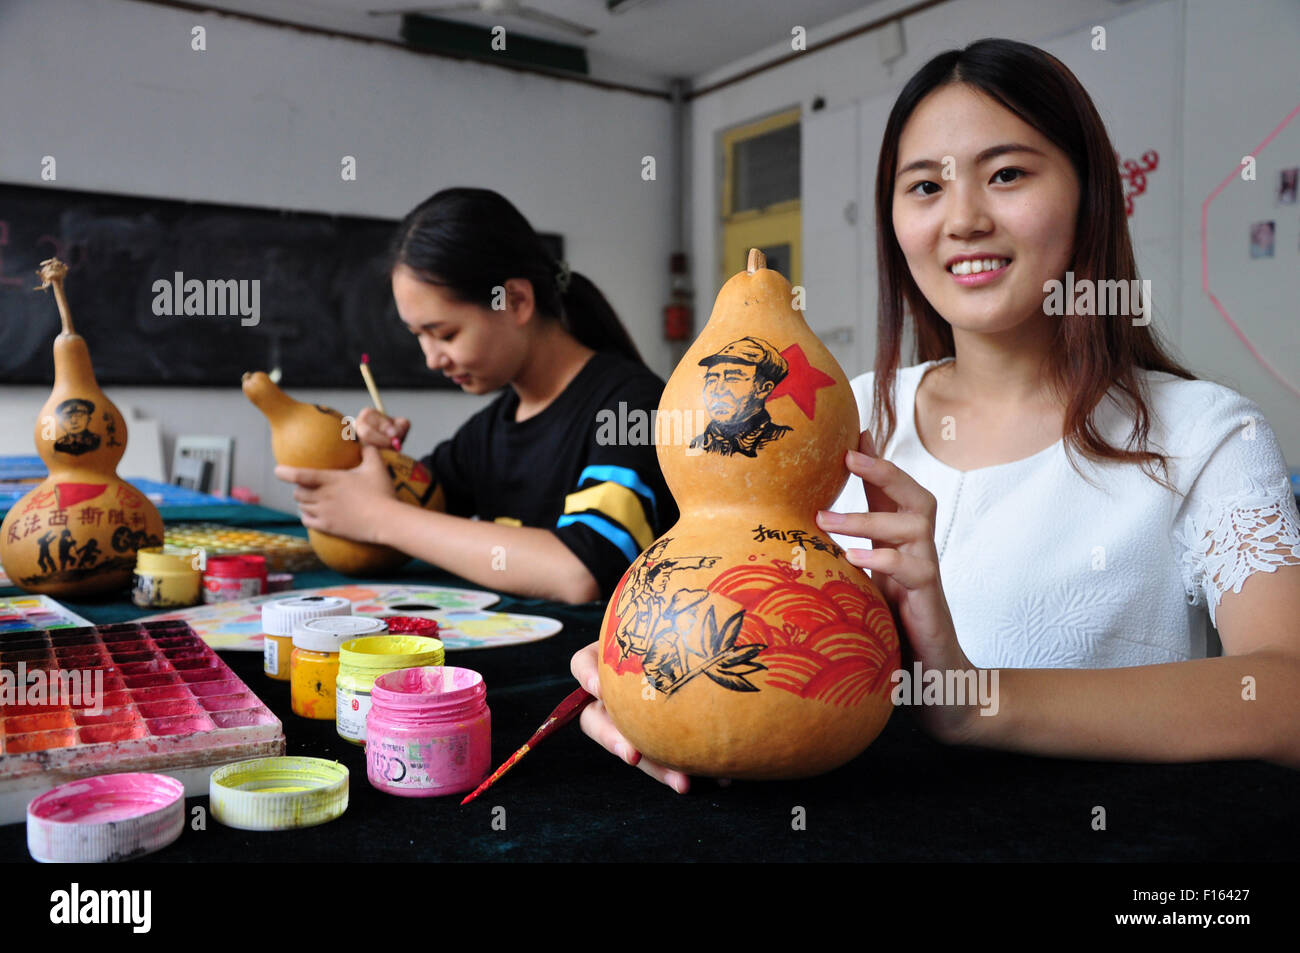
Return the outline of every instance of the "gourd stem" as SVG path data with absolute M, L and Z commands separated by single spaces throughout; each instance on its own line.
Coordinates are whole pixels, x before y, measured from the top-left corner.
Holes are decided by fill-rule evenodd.
M 52 286 L 61 319 L 63 333 L 71 335 L 75 333 L 71 318 L 70 311 L 63 286 L 63 280 L 68 270 L 66 264 L 55 257 L 42 262 L 40 268 L 37 273 L 44 283 L 36 289 L 41 290 Z
M 766 268 L 766 258 L 762 251 L 756 248 L 751 248 L 748 253 L 747 270 L 748 274 L 753 274 L 758 270 Z
M 53 285 L 53 289 L 61 319 L 63 333 L 70 334 L 75 334 L 70 315 L 70 311 L 63 286 L 61 280 Z

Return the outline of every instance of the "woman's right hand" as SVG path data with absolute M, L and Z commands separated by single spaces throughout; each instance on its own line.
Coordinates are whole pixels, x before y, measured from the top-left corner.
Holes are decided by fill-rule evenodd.
M 385 449 L 393 449 L 393 439 L 403 442 L 410 428 L 410 421 L 405 418 L 389 418 L 373 407 L 367 406 L 358 413 L 355 419 L 355 429 L 359 440 L 363 443 Z
M 689 788 L 689 779 L 687 775 L 644 758 L 621 734 L 614 725 L 601 699 L 598 672 L 598 642 L 594 642 L 576 653 L 571 659 L 571 670 L 578 683 L 596 697 L 596 701 L 586 706 L 580 716 L 580 724 L 583 731 L 600 745 L 629 764 L 634 765 L 657 780 L 671 787 L 679 794 L 685 794 Z

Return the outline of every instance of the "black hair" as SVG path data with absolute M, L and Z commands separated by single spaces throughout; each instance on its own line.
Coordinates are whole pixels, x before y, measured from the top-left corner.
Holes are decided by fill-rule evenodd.
M 578 272 L 570 272 L 566 290 L 561 291 L 561 268 L 525 217 L 503 195 L 488 189 L 459 187 L 441 190 L 415 208 L 402 221 L 390 247 L 390 269 L 406 264 L 425 282 L 445 288 L 459 301 L 491 308 L 494 289 L 513 277 L 530 281 L 537 310 L 543 318 L 556 319 L 575 339 L 596 351 L 614 351 L 644 365 L 637 348 L 609 302 L 593 283 Z

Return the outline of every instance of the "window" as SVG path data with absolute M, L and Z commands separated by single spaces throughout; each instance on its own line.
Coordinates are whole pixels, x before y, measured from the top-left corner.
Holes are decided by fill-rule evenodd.
M 794 284 L 800 284 L 801 263 L 800 170 L 800 111 L 794 109 L 725 132 L 722 137 L 723 167 L 722 210 L 723 253 L 720 281 L 724 282 L 743 267 L 749 247 L 759 248 L 767 256 L 768 267 L 779 271 Z

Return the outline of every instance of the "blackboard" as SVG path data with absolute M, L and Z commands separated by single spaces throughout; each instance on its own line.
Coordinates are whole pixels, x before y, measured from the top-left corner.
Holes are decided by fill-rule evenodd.
M 440 374 L 427 370 L 418 343 L 396 316 L 385 253 L 398 223 L 394 220 L 271 210 L 0 184 L 0 382 L 50 385 L 53 379 L 52 341 L 61 328 L 52 293 L 35 291 L 39 261 L 57 256 L 70 266 L 65 286 L 76 329 L 86 339 L 100 384 L 237 387 L 244 371 L 282 368 L 285 389 L 308 387 L 360 388 L 359 359 L 367 352 L 380 390 L 401 387 L 455 387 Z M 188 287 L 191 308 L 203 314 L 155 313 L 185 307 Z M 563 257 L 558 236 L 543 236 L 557 258 Z

